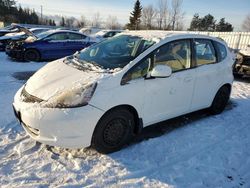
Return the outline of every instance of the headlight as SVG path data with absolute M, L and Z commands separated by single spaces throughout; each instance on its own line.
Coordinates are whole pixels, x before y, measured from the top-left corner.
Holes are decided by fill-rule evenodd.
M 43 107 L 50 108 L 71 108 L 84 106 L 88 104 L 93 95 L 97 85 L 97 83 L 93 83 L 86 86 L 82 86 L 65 91 L 53 97 L 47 101 L 42 104 Z

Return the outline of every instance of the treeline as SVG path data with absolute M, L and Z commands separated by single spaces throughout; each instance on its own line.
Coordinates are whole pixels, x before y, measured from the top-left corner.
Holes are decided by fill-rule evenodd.
M 182 6 L 183 0 L 158 0 L 155 4 L 151 4 L 147 6 L 143 7 L 141 4 L 140 0 L 136 0 L 133 11 L 130 14 L 129 22 L 126 26 L 127 29 L 134 30 L 143 29 L 152 30 L 156 29 L 163 30 L 183 30 L 184 28 L 183 19 L 184 21 L 184 15 L 185 15 L 182 9 Z
M 225 21 L 225 18 L 221 18 L 218 24 L 214 17 L 210 14 L 207 15 L 203 17 L 200 17 L 199 14 L 196 13 L 193 18 L 191 22 L 190 27 L 188 30 L 193 31 L 211 31 L 228 32 L 233 31 L 233 25 Z
M 183 0 L 158 0 L 155 5 L 149 5 L 145 7 L 142 7 L 140 0 L 136 0 L 133 11 L 130 14 L 129 22 L 125 27 L 131 30 L 146 29 L 150 30 L 154 29 L 167 30 L 184 30 L 184 18 L 185 14 L 182 10 L 182 6 Z M 193 31 L 233 31 L 233 25 L 225 21 L 225 18 L 221 18 L 218 23 L 213 16 L 210 14 L 200 18 L 199 14 L 195 14 L 191 22 L 190 26 L 188 30 Z
M 54 20 L 48 19 L 43 19 L 39 18 L 39 17 L 35 11 L 28 8 L 22 8 L 21 6 L 17 7 L 16 4 L 15 0 L 0 0 L 0 20 L 4 22 L 11 23 L 33 24 L 38 24 L 55 26 L 56 25 Z

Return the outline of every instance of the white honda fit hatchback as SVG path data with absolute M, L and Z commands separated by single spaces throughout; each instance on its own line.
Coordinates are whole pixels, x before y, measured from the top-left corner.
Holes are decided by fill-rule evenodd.
M 129 142 L 131 137 L 139 133 L 142 128 L 155 123 L 201 109 L 207 108 L 214 114 L 222 113 L 229 99 L 233 80 L 232 69 L 233 61 L 227 46 L 224 42 L 218 39 L 206 36 L 189 34 L 170 34 L 154 31 L 130 32 L 122 34 L 94 45 L 72 56 L 50 62 L 31 77 L 24 86 L 19 89 L 15 96 L 13 106 L 15 114 L 26 131 L 34 139 L 44 144 L 68 148 L 80 148 L 91 146 L 100 152 L 105 153 L 116 151 Z

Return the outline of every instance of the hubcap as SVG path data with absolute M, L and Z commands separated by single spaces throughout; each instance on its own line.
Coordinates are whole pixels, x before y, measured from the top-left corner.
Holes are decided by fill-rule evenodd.
M 122 140 L 124 137 L 126 133 L 126 123 L 123 119 L 117 118 L 118 119 L 111 120 L 107 125 L 104 130 L 104 135 L 103 133 L 104 138 L 104 142 L 108 145 L 111 146 L 115 146 L 119 144 Z
M 27 57 L 27 59 L 33 61 L 31 60 L 36 60 L 37 57 L 35 56 L 37 55 L 32 52 L 28 52 Z

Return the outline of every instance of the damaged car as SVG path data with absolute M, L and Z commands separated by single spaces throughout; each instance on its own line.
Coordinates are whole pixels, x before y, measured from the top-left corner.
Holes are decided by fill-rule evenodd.
M 250 76 L 250 45 L 248 45 L 246 49 L 242 50 L 239 51 L 236 56 L 236 59 L 233 69 L 234 76 L 240 78 L 244 76 Z
M 11 25 L 1 28 L 0 29 L 0 37 L 5 35 L 9 33 L 14 33 L 19 32 L 19 30 L 16 26 L 18 25 L 15 24 L 11 24 Z
M 218 114 L 223 111 L 230 97 L 233 79 L 232 69 L 233 61 L 227 46 L 223 41 L 207 36 L 188 34 L 170 34 L 153 31 L 137 32 L 129 31 L 91 46 L 73 55 L 48 63 L 31 77 L 16 93 L 13 104 L 14 113 L 26 132 L 36 141 L 49 145 L 67 148 L 82 148 L 90 146 L 99 152 L 106 153 L 117 151 L 129 143 L 146 126 L 191 112 L 206 108 L 213 114 Z
M 13 42 L 6 46 L 6 54 L 10 57 L 17 60 L 22 61 L 36 61 L 36 62 L 44 60 L 53 60 L 61 58 L 73 54 L 77 51 L 79 51 L 95 43 L 95 40 L 90 37 L 85 35 L 81 33 L 68 30 L 49 30 L 49 31 L 41 33 L 37 35 L 33 35 L 29 37 L 23 41 Z
M 38 34 L 49 30 L 49 28 L 35 28 L 29 29 L 19 26 L 18 27 L 16 26 L 18 28 L 18 32 L 9 33 L 4 35 L 5 36 L 0 37 L 0 51 L 5 51 L 7 45 L 11 42 L 18 42 L 23 41 L 30 36 L 38 35 Z

